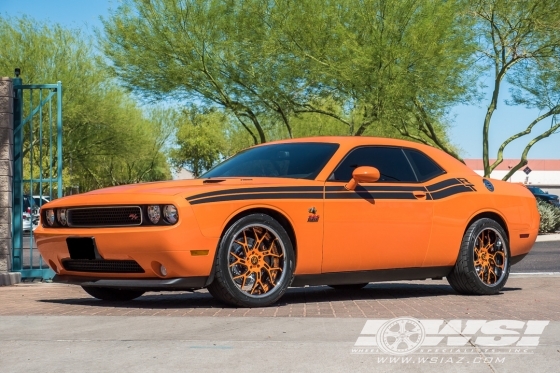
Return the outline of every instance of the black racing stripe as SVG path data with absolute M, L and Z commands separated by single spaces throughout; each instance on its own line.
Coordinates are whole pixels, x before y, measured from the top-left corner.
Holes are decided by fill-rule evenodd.
M 426 187 L 420 186 L 358 186 L 355 191 L 348 191 L 342 186 L 326 186 L 325 199 L 408 199 L 413 200 L 417 198 L 410 192 L 427 190 L 426 200 L 435 200 L 449 197 L 455 194 L 459 193 L 475 191 L 474 188 L 467 186 L 457 179 L 448 179 Z M 323 199 L 323 187 L 319 186 L 287 186 L 285 187 L 263 187 L 231 189 L 208 192 L 188 197 L 187 199 L 192 205 L 196 204 L 240 200 L 273 199 Z
M 416 199 L 412 193 L 406 192 L 377 192 L 359 191 L 354 192 L 330 192 L 325 194 L 325 199 Z
M 189 201 L 191 205 L 199 204 L 204 203 L 219 202 L 241 200 L 273 199 L 323 199 L 323 192 L 319 193 L 267 193 L 245 194 L 236 194 L 232 195 L 216 196 L 204 198 L 200 198 L 193 201 Z
M 459 193 L 468 192 L 470 192 L 474 191 L 470 188 L 466 186 L 461 184 L 435 192 L 431 193 L 431 197 L 435 200 L 446 198 Z
M 475 189 L 474 184 L 470 183 L 467 179 L 463 178 L 458 178 L 457 180 L 467 187 L 473 190 L 474 191 L 476 191 L 476 187 Z
M 427 188 L 429 192 L 434 192 L 447 187 L 458 185 L 463 185 L 459 180 L 455 179 L 448 179 L 443 181 L 442 181 L 432 185 L 427 186 L 426 188 Z
M 377 192 L 375 191 L 390 192 L 400 192 L 425 191 L 426 189 L 422 186 L 365 186 L 359 185 L 356 189 L 356 191 L 366 190 L 367 191 L 372 191 Z M 326 192 L 331 192 L 346 191 L 345 186 L 326 186 Z
M 185 198 L 189 201 L 195 200 L 196 199 L 214 196 L 234 194 L 245 193 L 253 193 L 276 192 L 323 192 L 323 186 L 289 186 L 285 187 L 268 187 L 246 188 L 242 188 L 222 190 L 203 193 Z

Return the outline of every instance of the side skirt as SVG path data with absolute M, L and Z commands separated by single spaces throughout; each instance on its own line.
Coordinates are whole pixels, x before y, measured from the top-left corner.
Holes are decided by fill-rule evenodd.
M 444 266 L 446 267 L 406 268 L 363 271 L 341 272 L 335 272 L 319 274 L 305 275 L 296 275 L 291 287 L 301 287 L 307 285 L 333 285 L 354 284 L 374 282 L 412 280 L 423 280 L 429 278 L 439 278 L 447 276 L 454 266 Z

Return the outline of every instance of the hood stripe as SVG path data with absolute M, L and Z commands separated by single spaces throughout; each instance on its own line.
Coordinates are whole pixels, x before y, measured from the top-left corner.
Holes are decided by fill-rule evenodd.
M 242 194 L 235 194 L 220 196 L 209 197 L 192 201 L 189 201 L 192 205 L 204 203 L 219 202 L 239 200 L 271 199 L 323 199 L 323 193 L 321 192 L 319 193 L 264 193 Z
M 244 193 L 251 193 L 274 192 L 323 192 L 323 187 L 321 186 L 313 187 L 315 186 L 289 186 L 285 187 L 260 187 L 246 188 L 230 189 L 208 192 L 185 198 L 189 201 L 195 200 L 201 198 L 216 196 L 221 195 L 226 195 Z

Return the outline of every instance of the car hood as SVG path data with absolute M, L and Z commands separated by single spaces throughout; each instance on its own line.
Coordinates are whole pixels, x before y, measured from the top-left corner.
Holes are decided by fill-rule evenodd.
M 233 188 L 244 186 L 248 187 L 253 186 L 295 185 L 307 185 L 311 182 L 309 180 L 282 178 L 216 178 L 212 179 L 201 179 L 181 180 L 135 184 L 107 188 L 91 191 L 83 195 L 125 194 L 148 194 L 167 195 L 171 196 L 180 195 L 188 196 L 209 191 Z
M 233 189 L 241 187 L 270 186 L 282 186 L 286 185 L 293 186 L 317 185 L 315 181 L 300 179 L 276 178 L 238 178 L 193 179 L 133 184 L 105 188 L 84 193 L 65 197 L 51 202 L 44 206 L 55 207 L 74 205 L 88 205 L 100 203 L 114 204 L 116 200 L 122 203 L 136 203 L 146 199 L 141 196 L 152 196 L 154 201 L 167 200 L 178 197 L 185 198 L 203 193 L 221 190 Z
M 131 184 L 100 189 L 88 192 L 83 194 L 88 196 L 99 195 L 124 194 L 154 194 L 171 196 L 183 193 L 188 190 L 203 187 L 203 180 L 197 179 L 192 180 L 182 180 L 158 182 Z

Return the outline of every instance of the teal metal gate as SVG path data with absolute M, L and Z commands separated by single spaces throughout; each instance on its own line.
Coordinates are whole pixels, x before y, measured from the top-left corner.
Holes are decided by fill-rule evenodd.
M 23 278 L 38 278 L 49 279 L 53 277 L 54 273 L 43 260 L 36 247 L 33 234 L 41 205 L 53 199 L 62 197 L 63 186 L 62 181 L 62 86 L 60 81 L 56 84 L 23 85 L 21 78 L 17 77 L 13 79 L 14 85 L 14 139 L 13 198 L 12 205 L 13 209 L 12 232 L 13 241 L 12 270 L 21 272 Z

